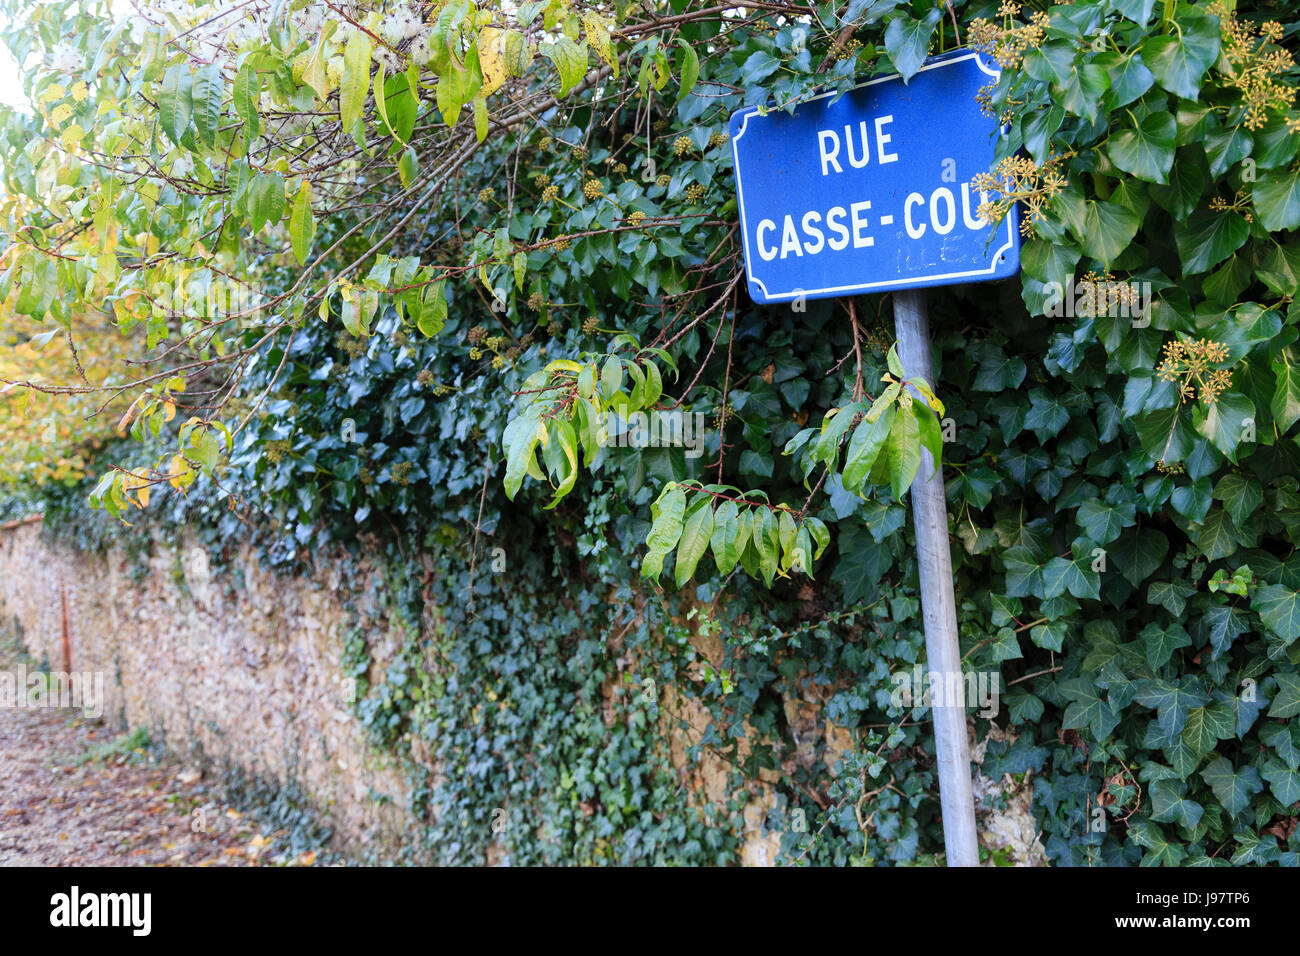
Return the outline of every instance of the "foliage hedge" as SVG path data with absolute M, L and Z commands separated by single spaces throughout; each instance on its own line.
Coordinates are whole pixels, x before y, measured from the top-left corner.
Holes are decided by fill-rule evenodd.
M 251 538 L 270 562 L 291 570 L 332 549 L 385 556 L 384 608 L 407 624 L 408 645 L 356 706 L 376 745 L 401 757 L 416 783 L 411 858 L 480 862 L 498 838 L 512 861 L 735 863 L 743 808 L 769 780 L 784 863 L 936 863 L 943 854 L 927 709 L 891 705 L 892 676 L 923 659 L 912 527 L 890 481 L 847 484 L 836 455 L 809 463 L 810 433 L 890 373 L 891 311 L 888 295 L 759 309 L 742 292 L 726 119 L 742 105 L 789 107 L 813 89 L 916 68 L 926 54 L 976 42 L 1004 68 L 984 105 L 1007 121 L 989 215 L 1019 203 L 1027 234 L 1020 278 L 930 293 L 939 395 L 952 439 L 943 445 L 962 647 L 969 668 L 1001 674 L 1002 711 L 973 721 L 979 740 L 996 724 L 1015 740 L 990 743 L 985 772 L 1032 780 L 1034 814 L 1051 861 L 1061 865 L 1297 864 L 1300 788 L 1300 486 L 1296 442 L 1300 186 L 1294 14 L 1284 2 L 1199 4 L 1127 0 L 1042 4 L 881 0 L 703 9 L 680 2 L 523 4 L 518 17 L 463 2 L 423 5 L 451 57 L 408 72 L 385 52 L 384 108 L 356 91 L 356 50 L 334 63 L 301 3 L 267 5 L 221 83 L 176 45 L 112 31 L 92 4 L 54 3 L 21 14 L 7 32 L 16 51 L 57 47 L 80 74 L 28 69 L 33 116 L 9 112 L 1 141 L 12 257 L 3 292 L 20 339 L 42 320 L 76 335 L 81 312 L 103 305 L 162 359 L 158 379 L 135 382 L 134 441 L 103 435 L 84 481 L 17 484 L 12 501 L 44 508 L 51 531 L 95 547 L 141 536 L 140 520 L 197 528 L 216 556 Z M 576 482 L 559 501 L 536 479 L 505 495 L 507 431 L 531 378 L 557 358 L 604 366 L 618 332 L 665 351 L 667 398 L 714 421 L 703 458 L 676 448 L 606 449 L 592 461 L 549 469 Z M 639 573 L 656 500 L 689 479 L 758 491 L 828 528 L 830 544 L 807 576 L 784 560 L 771 585 L 700 560 L 689 583 L 648 584 Z M 270 317 L 185 318 L 150 306 L 140 291 L 187 259 L 257 277 Z M 1060 307 L 1059 286 L 1090 281 L 1150 282 L 1152 306 L 1143 320 Z M 690 762 L 720 755 L 730 766 L 726 802 L 712 803 L 670 763 L 667 730 L 686 732 Z M 792 723 L 787 701 L 813 698 L 853 742 L 844 754 Z M 341 188 L 310 156 L 342 157 L 354 137 L 370 152 Z M 370 618 L 358 606 L 347 666 L 368 674 Z M 138 522 L 125 530 L 88 511 L 86 500 Z M 701 637 L 721 639 L 722 666 L 702 660 Z M 708 730 L 690 729 L 688 705 L 709 713 Z M 248 63 L 265 96 L 248 97 Z

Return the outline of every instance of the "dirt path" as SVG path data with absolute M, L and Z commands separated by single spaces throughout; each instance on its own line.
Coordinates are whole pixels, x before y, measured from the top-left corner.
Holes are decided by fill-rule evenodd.
M 0 866 L 49 865 L 195 865 L 204 866 L 313 865 L 316 853 L 293 854 L 288 850 L 284 832 L 264 833 L 252 820 L 220 801 L 196 771 L 130 746 L 141 741 L 120 738 L 71 710 L 0 707 Z

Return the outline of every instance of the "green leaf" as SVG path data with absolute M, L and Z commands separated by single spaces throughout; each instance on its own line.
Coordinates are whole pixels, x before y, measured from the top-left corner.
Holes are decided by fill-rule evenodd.
M 1231 472 L 1220 479 L 1214 488 L 1214 497 L 1224 503 L 1224 508 L 1237 526 L 1244 524 L 1247 519 L 1263 502 L 1264 497 L 1263 490 L 1258 481 L 1251 477 L 1237 472 Z
M 1261 621 L 1289 645 L 1300 637 L 1300 593 L 1279 584 L 1269 584 L 1258 588 L 1252 598 L 1251 608 L 1260 615 Z
M 507 464 L 504 485 L 507 497 L 512 501 L 522 483 L 524 476 L 536 467 L 531 462 L 535 450 L 540 440 L 538 419 L 536 413 L 524 415 L 511 419 L 504 430 L 502 442 Z
M 237 72 L 232 91 L 233 106 L 236 113 L 245 125 L 246 141 L 250 145 L 260 132 L 259 109 L 261 87 L 258 72 L 251 63 L 245 62 Z
M 257 173 L 250 187 L 250 217 L 252 224 L 252 230 L 255 234 L 266 224 L 277 225 L 282 218 L 285 205 L 285 185 L 281 173 Z
M 1110 87 L 1110 77 L 1106 70 L 1092 63 L 1087 63 L 1076 67 L 1065 84 L 1064 96 L 1060 100 L 1061 105 L 1072 114 L 1080 117 L 1091 123 L 1096 120 L 1102 97 L 1106 94 Z
M 350 133 L 363 114 L 370 90 L 371 76 L 372 43 L 368 35 L 360 30 L 353 30 L 346 45 L 343 56 L 343 65 L 339 91 L 339 112 L 344 131 Z
M 1236 552 L 1240 535 L 1231 519 L 1223 509 L 1214 509 L 1206 517 L 1194 535 L 1195 544 L 1205 558 L 1210 561 L 1222 560 Z
M 664 557 L 676 547 L 682 533 L 686 501 L 686 492 L 678 483 L 672 482 L 667 485 L 652 509 L 652 525 L 646 540 L 648 551 L 643 561 L 641 571 L 643 576 L 657 578 L 662 568 Z
M 1131 503 L 1124 503 L 1117 505 L 1110 505 L 1099 499 L 1088 499 L 1080 505 L 1076 514 L 1076 520 L 1090 539 L 1098 545 L 1106 545 L 1118 538 L 1122 530 L 1135 524 L 1136 520 L 1136 507 Z
M 1084 569 L 1079 562 L 1069 558 L 1055 557 L 1043 567 L 1044 598 L 1058 597 L 1067 591 L 1075 597 L 1083 599 L 1097 599 L 1099 591 L 1099 575 L 1090 568 Z
M 1172 464 L 1180 461 L 1190 453 L 1194 441 L 1192 432 L 1180 415 L 1180 407 L 1175 406 L 1147 413 L 1138 420 L 1137 431 L 1143 447 L 1152 460 Z
M 1191 708 L 1205 704 L 1209 699 L 1195 678 L 1185 677 L 1176 682 L 1169 682 L 1161 680 L 1142 681 L 1133 699 L 1144 706 L 1157 709 L 1157 724 L 1169 736 L 1180 734 L 1186 724 L 1187 716 Z
M 200 68 L 194 76 L 192 84 L 192 97 L 193 119 L 195 130 L 195 140 L 202 148 L 210 150 L 216 146 L 221 117 L 221 110 L 224 93 L 224 82 L 220 65 L 213 63 Z
M 1280 169 L 1261 174 L 1253 187 L 1252 200 L 1263 227 L 1271 232 L 1295 229 L 1300 225 L 1300 169 Z
M 588 64 L 587 48 L 576 43 L 566 36 L 560 36 L 555 43 L 542 45 L 541 52 L 555 64 L 560 78 L 559 96 L 564 96 L 580 82 L 585 75 Z
M 715 510 L 710 543 L 715 562 L 721 574 L 729 574 L 735 566 L 744 543 L 739 537 L 740 529 L 739 510 L 735 501 L 723 500 Z
M 1279 434 L 1285 434 L 1300 416 L 1300 370 L 1291 364 L 1285 351 L 1271 364 L 1276 378 L 1276 386 L 1270 407 Z
M 1174 221 L 1174 237 L 1185 277 L 1192 277 L 1207 271 L 1238 250 L 1245 242 L 1249 235 L 1249 226 L 1241 216 L 1235 213 L 1220 213 L 1203 210 L 1192 215 L 1186 222 Z
M 1218 740 L 1232 738 L 1235 734 L 1235 723 L 1231 709 L 1225 705 L 1217 703 L 1189 710 L 1185 724 L 1180 736 L 1182 740 L 1198 758 L 1213 750 Z
M 1251 797 L 1263 791 L 1263 784 L 1257 771 L 1252 766 L 1247 766 L 1240 772 L 1235 771 L 1231 762 L 1220 755 L 1207 764 L 1201 771 L 1201 776 L 1210 787 L 1219 802 L 1234 818 L 1250 805 Z
M 891 489 L 895 499 L 900 501 L 911 485 L 918 471 L 921 459 L 919 427 L 914 416 L 907 414 L 898 414 L 894 418 L 885 446 L 888 455 Z
M 919 70 L 928 54 L 931 38 L 941 15 L 941 8 L 933 7 L 926 12 L 923 19 L 917 20 L 904 13 L 893 18 L 889 23 L 885 33 L 885 48 L 890 60 L 906 82 Z
M 748 86 L 757 86 L 780 67 L 780 61 L 767 52 L 760 50 L 750 55 L 742 66 L 741 71 L 741 78 L 743 83 Z
M 444 327 L 448 311 L 448 306 L 444 292 L 445 280 L 439 280 L 426 287 L 422 299 L 422 306 L 417 324 L 421 333 L 430 338 L 438 334 Z
M 290 235 L 293 252 L 300 265 L 305 265 L 314 236 L 315 224 L 311 206 L 311 185 L 305 178 L 294 200 L 290 218 Z
M 164 132 L 172 142 L 178 145 L 191 123 L 193 106 L 192 101 L 193 77 L 186 63 L 178 63 L 168 68 L 163 77 L 158 98 L 159 122 Z
M 714 525 L 713 498 L 709 495 L 700 493 L 686 514 L 680 539 L 678 544 L 674 575 L 677 586 L 682 587 L 693 575 L 700 559 L 708 549 Z
M 1083 232 L 1078 237 L 1085 254 L 1108 266 L 1129 247 L 1140 223 L 1139 217 L 1129 209 L 1116 203 L 1087 200 L 1086 205 Z
M 1101 699 L 1095 682 L 1089 678 L 1074 678 L 1060 683 L 1060 693 L 1070 701 L 1063 716 L 1061 725 L 1063 729 L 1088 729 L 1094 741 L 1103 742 L 1118 724 L 1120 717 L 1110 703 Z
M 1204 807 L 1186 798 L 1187 785 L 1176 780 L 1159 779 L 1152 782 L 1151 790 L 1152 810 L 1151 819 L 1160 822 L 1172 822 L 1190 830 L 1196 826 L 1204 812 Z
M 1141 46 L 1141 55 L 1161 87 L 1170 92 L 1189 100 L 1198 100 L 1201 78 L 1219 56 L 1219 41 L 1217 29 L 1210 35 L 1196 34 L 1187 26 L 1180 35 L 1159 35 L 1148 38 Z
M 682 50 L 682 61 L 680 73 L 681 78 L 679 93 L 677 98 L 679 102 L 692 91 L 696 84 L 700 70 L 699 58 L 692 45 L 685 38 L 678 38 L 677 42 Z
M 1117 167 L 1143 180 L 1163 184 L 1167 183 L 1174 156 L 1176 131 L 1175 118 L 1167 112 L 1150 113 L 1136 128 L 1128 128 L 1111 136 L 1107 149 L 1108 154 Z
M 1268 713 L 1269 718 L 1287 719 L 1300 713 L 1300 675 L 1279 671 L 1274 674 L 1277 684 L 1277 690 Z
M 1153 670 L 1157 670 L 1165 665 L 1172 657 L 1175 651 L 1192 644 L 1191 637 L 1181 624 L 1173 623 L 1163 628 L 1154 622 L 1147 625 L 1138 637 L 1143 644 L 1147 661 Z
M 1271 759 L 1265 763 L 1261 773 L 1264 780 L 1268 782 L 1273 796 L 1285 807 L 1290 807 L 1300 801 L 1300 773 L 1288 767 L 1283 763 L 1275 759 Z
M 870 422 L 864 417 L 855 428 L 846 453 L 843 482 L 846 489 L 860 495 L 862 486 L 892 431 L 896 412 L 891 407 L 874 422 Z M 854 416 L 845 410 L 837 418 L 842 416 L 849 420 Z

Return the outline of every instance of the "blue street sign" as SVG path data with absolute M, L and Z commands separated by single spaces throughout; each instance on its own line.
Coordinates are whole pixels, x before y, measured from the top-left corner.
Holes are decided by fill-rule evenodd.
M 799 104 L 793 115 L 751 107 L 733 113 L 730 125 L 747 276 L 752 298 L 763 303 L 999 279 L 1019 270 L 1020 241 L 1014 211 L 995 228 L 975 215 L 983 198 L 968 186 L 973 177 L 990 169 L 994 156 L 996 121 L 981 112 L 975 94 L 1000 74 L 974 51 L 931 60 L 905 85 L 897 75 L 868 81 L 835 99 L 832 91 Z

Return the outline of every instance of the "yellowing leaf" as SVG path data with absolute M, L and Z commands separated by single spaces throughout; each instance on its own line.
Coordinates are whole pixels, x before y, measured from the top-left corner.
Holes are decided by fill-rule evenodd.
M 491 27 L 486 27 L 480 32 L 478 50 L 483 83 L 480 93 L 481 97 L 489 95 L 501 87 L 507 76 L 505 59 L 503 55 L 504 43 L 504 31 Z

